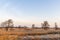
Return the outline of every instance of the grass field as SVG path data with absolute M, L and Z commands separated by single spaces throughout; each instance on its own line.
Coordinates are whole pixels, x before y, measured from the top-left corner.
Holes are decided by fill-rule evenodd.
M 47 30 L 44 30 L 44 29 L 24 29 L 22 28 L 22 29 L 14 28 L 13 30 L 9 30 L 7 31 L 5 30 L 5 28 L 2 29 L 0 29 L 0 40 L 22 40 L 22 39 L 19 39 L 25 37 L 25 36 L 37 36 L 37 37 L 42 35 L 49 35 L 51 37 L 51 35 L 50 34 L 54 35 L 53 34 L 58 34 L 58 33 L 60 34 L 60 29 L 56 30 L 55 29 L 47 29 Z M 52 38 L 54 37 L 52 36 Z M 37 35 L 39 35 L 37 36 Z

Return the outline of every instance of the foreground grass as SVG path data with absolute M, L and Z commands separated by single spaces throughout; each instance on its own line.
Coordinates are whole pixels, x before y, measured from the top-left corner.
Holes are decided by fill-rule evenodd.
M 15 35 L 16 36 L 12 35 L 1 35 L 0 38 L 0 40 L 17 40 L 17 36 Z
M 32 36 L 37 35 L 41 35 L 54 34 L 58 34 L 59 33 L 60 35 L 60 28 L 59 30 L 51 29 L 43 30 L 45 29 L 28 29 L 30 30 L 24 29 L 15 29 L 11 31 L 1 30 L 0 31 L 0 40 L 18 40 L 19 38 L 19 36 L 23 36 L 30 35 Z

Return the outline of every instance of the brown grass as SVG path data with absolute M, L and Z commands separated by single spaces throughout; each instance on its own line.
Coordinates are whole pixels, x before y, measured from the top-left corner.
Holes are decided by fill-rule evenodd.
M 1 29 L 0 30 L 0 40 L 18 40 L 16 39 L 20 36 L 24 36 L 29 34 L 34 35 L 38 35 L 39 33 L 39 35 L 43 34 L 41 35 L 50 33 L 55 32 L 60 32 L 60 28 L 59 30 L 51 29 L 43 30 L 45 29 L 28 29 L 30 30 L 24 29 L 15 29 L 11 31 L 7 31 L 4 29 L 5 30 Z

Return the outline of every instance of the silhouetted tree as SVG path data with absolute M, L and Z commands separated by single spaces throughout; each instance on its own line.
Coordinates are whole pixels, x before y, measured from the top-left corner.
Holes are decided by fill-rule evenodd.
M 56 22 L 55 25 L 55 29 L 58 29 L 58 26 Z
M 6 27 L 7 32 L 9 27 L 13 27 L 13 24 L 14 26 L 12 19 L 10 19 L 6 21 L 1 23 L 1 27 Z
M 26 26 L 24 26 L 24 28 L 29 28 Z
M 6 22 L 2 22 L 1 25 L 1 27 L 6 27 Z
M 7 22 L 7 27 L 13 27 L 14 24 L 13 23 L 12 19 L 9 19 Z
M 35 24 L 32 24 L 32 28 L 35 28 Z
M 42 25 L 44 29 L 50 28 L 49 27 L 49 25 L 47 21 L 44 21 L 44 23 Z
M 44 24 L 42 22 L 41 24 L 41 28 L 44 28 Z
M 21 28 L 21 25 L 17 26 L 20 28 Z

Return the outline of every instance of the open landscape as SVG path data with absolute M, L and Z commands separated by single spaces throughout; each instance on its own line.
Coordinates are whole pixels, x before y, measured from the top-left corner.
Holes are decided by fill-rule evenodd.
M 0 40 L 60 40 L 60 0 L 0 0 Z
M 30 28 L 26 26 L 22 27 L 21 26 L 15 27 L 14 27 L 12 19 L 10 19 L 2 23 L 1 24 L 2 27 L 0 27 L 0 40 L 60 40 L 60 27 L 59 29 L 56 23 L 55 24 L 55 28 L 49 28 L 49 26 L 48 21 L 44 21 L 41 26 L 43 27 L 35 27 L 35 24 L 32 24 L 32 27 Z M 7 25 L 6 26 L 6 24 L 7 24 Z

